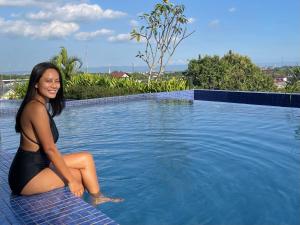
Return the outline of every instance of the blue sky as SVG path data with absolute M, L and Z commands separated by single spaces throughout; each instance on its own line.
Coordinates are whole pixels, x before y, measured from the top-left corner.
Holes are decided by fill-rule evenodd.
M 142 61 L 134 56 L 138 51 L 143 49 L 143 43 L 138 43 L 129 40 L 129 34 L 133 27 L 141 24 L 138 18 L 139 13 L 152 11 L 154 5 L 161 1 L 143 0 L 87 0 L 81 1 L 71 0 L 0 0 L 0 72 L 7 71 L 30 70 L 36 63 L 48 60 L 59 51 L 60 46 L 66 47 L 70 55 L 79 56 L 88 67 L 109 66 L 107 65 L 118 66 L 144 65 Z M 300 63 L 300 0 L 183 0 L 179 1 L 175 0 L 171 3 L 186 5 L 185 16 L 190 19 L 188 29 L 195 32 L 192 36 L 182 42 L 175 54 L 170 64 L 187 64 L 189 59 L 197 58 L 199 54 L 204 55 L 211 55 L 216 54 L 222 56 L 231 49 L 240 54 L 249 56 L 256 64 L 279 64 Z

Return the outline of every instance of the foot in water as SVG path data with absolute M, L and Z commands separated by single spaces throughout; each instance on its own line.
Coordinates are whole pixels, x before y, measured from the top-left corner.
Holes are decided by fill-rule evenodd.
M 102 203 L 110 202 L 117 203 L 122 202 L 125 200 L 121 198 L 114 198 L 106 197 L 102 195 L 101 196 L 95 197 L 92 196 L 92 204 L 95 205 L 104 204 Z

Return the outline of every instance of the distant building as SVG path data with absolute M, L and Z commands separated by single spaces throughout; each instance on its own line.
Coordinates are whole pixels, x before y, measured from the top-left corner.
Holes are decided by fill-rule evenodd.
M 129 77 L 128 73 L 120 71 L 113 71 L 111 74 L 112 77 L 117 78 L 128 78 Z
M 282 88 L 286 86 L 287 81 L 287 77 L 276 77 L 275 79 L 274 77 L 274 81 L 275 85 L 279 88 Z

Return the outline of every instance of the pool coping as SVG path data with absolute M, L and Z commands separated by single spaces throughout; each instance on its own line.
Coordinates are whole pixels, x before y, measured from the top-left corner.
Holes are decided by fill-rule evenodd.
M 235 103 L 250 104 L 265 105 L 272 106 L 289 107 L 293 107 L 300 108 L 300 93 L 288 93 L 266 92 L 242 91 L 218 90 L 198 89 L 189 90 L 169 92 L 164 92 L 150 93 L 131 95 L 123 96 L 119 96 L 99 98 L 79 100 L 66 100 L 66 108 L 76 107 L 81 106 L 87 105 L 104 104 L 111 104 L 123 102 L 142 100 L 151 99 L 175 99 L 192 100 L 214 101 Z M 9 115 L 17 113 L 17 108 L 11 108 L 7 109 L 0 107 L 0 115 Z M 22 100 L 12 100 L 0 99 L 0 103 L 5 102 L 19 103 Z
M 123 102 L 154 99 L 176 99 L 192 101 L 194 100 L 194 90 L 185 90 L 183 91 L 165 92 L 149 93 L 132 95 L 120 96 L 109 97 L 78 100 L 67 100 L 66 103 L 66 109 L 74 107 L 91 105 L 104 104 L 113 104 Z M 11 115 L 16 113 L 18 109 L 19 108 L 9 108 L 5 109 L 0 107 L 0 116 L 3 115 Z M 21 103 L 22 100 L 14 100 L 0 99 L 0 105 L 2 101 L 3 102 Z
M 266 92 L 262 92 L 240 91 L 218 90 L 195 89 L 194 92 L 194 99 L 197 100 L 213 101 L 224 102 L 237 103 L 248 104 L 263 105 L 270 106 L 291 107 L 300 108 L 300 93 L 288 93 Z

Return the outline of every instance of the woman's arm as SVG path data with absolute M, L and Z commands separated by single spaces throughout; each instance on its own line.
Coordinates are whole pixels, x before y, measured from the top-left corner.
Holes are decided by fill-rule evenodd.
M 38 137 L 38 140 L 40 144 L 50 160 L 58 171 L 64 178 L 68 184 L 71 191 L 73 193 L 77 196 L 82 196 L 84 189 L 81 183 L 76 180 L 65 163 L 61 154 L 57 148 L 54 142 L 50 126 L 49 118 L 48 113 L 45 107 L 39 104 L 32 104 L 32 112 L 29 117 L 35 131 Z

